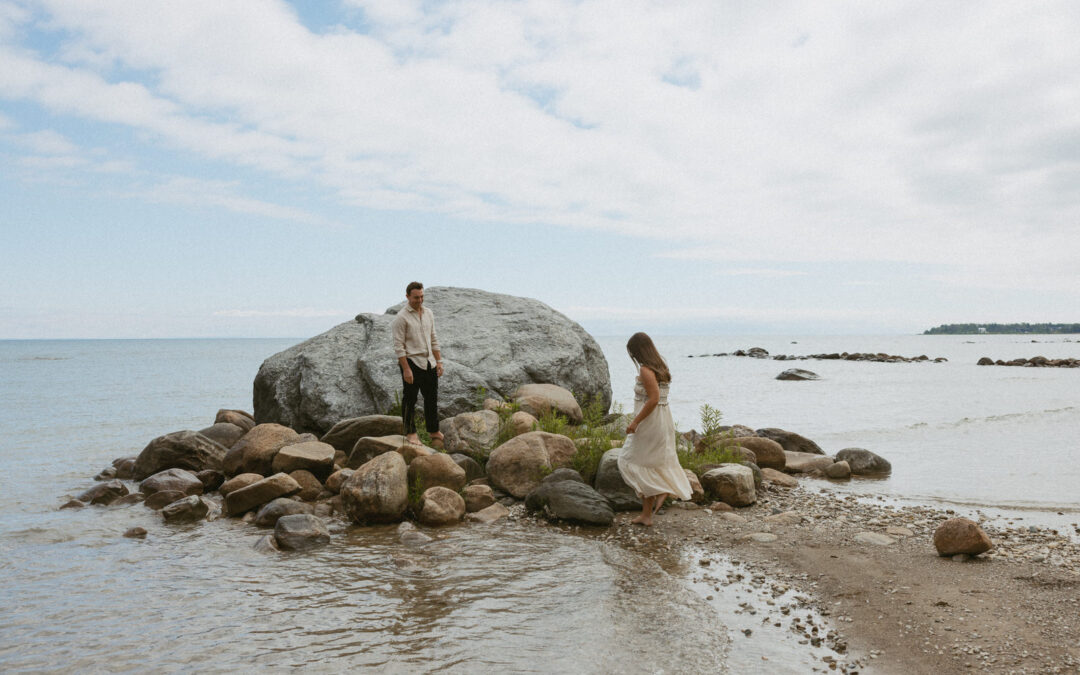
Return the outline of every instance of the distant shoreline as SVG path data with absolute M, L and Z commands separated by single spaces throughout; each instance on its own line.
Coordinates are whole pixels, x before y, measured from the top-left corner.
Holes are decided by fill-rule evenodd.
M 972 322 L 963 324 L 944 324 L 925 330 L 922 335 L 966 335 L 999 334 L 1043 335 L 1080 334 L 1080 323 L 1041 323 L 1037 324 L 1021 323 L 1000 324 L 994 323 L 977 324 Z

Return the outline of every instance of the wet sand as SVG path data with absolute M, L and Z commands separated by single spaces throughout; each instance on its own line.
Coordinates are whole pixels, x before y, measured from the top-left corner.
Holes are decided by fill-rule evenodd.
M 725 514 L 688 504 L 667 505 L 651 529 L 631 524 L 632 513 L 620 514 L 611 530 L 587 534 L 654 558 L 666 570 L 687 580 L 700 593 L 728 595 L 726 621 L 732 625 L 735 652 L 741 639 L 758 643 L 744 649 L 743 670 L 748 656 L 759 651 L 760 672 L 805 672 L 808 657 L 814 670 L 854 673 L 1080 673 L 1080 546 L 1074 533 L 1018 525 L 981 523 L 996 545 L 991 553 L 961 561 L 937 556 L 931 539 L 938 524 L 955 515 L 978 518 L 977 513 L 954 513 L 930 507 L 866 503 L 830 492 L 826 481 L 804 479 L 794 490 L 765 485 L 756 505 Z M 799 644 L 805 651 L 796 667 L 778 643 L 777 631 L 787 631 L 783 642 Z M 866 532 L 889 536 L 891 543 L 870 543 Z M 732 589 L 742 594 L 732 613 Z

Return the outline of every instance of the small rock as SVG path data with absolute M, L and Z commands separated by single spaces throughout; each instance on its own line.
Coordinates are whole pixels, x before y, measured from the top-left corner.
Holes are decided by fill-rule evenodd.
M 146 529 L 142 527 L 133 527 L 124 532 L 123 536 L 129 538 L 145 538 L 148 533 Z

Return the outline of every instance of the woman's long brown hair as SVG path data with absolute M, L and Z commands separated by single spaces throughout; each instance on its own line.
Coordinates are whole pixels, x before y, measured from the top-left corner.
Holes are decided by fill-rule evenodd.
M 643 366 L 648 368 L 654 372 L 658 381 L 670 383 L 671 379 L 670 372 L 666 363 L 659 353 L 650 337 L 645 332 L 638 332 L 631 336 L 627 344 L 627 351 L 633 361 L 639 368 Z

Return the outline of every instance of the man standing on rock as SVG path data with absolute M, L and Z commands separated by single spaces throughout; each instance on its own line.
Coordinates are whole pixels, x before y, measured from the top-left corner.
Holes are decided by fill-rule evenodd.
M 434 316 L 431 310 L 423 308 L 424 297 L 423 284 L 414 281 L 408 284 L 406 290 L 407 306 L 398 312 L 391 325 L 394 348 L 403 380 L 402 413 L 405 433 L 408 443 L 419 444 L 415 421 L 415 409 L 418 393 L 423 396 L 425 426 L 436 446 L 441 447 L 443 436 L 439 430 L 437 401 L 438 379 L 443 373 L 442 358 L 436 333 Z

